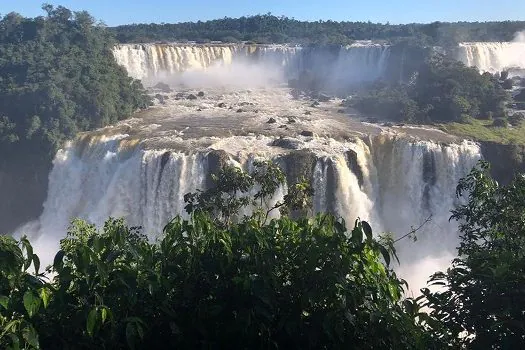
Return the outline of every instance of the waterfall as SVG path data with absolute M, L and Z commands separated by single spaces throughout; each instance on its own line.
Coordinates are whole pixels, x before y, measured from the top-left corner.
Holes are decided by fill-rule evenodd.
M 267 71 L 280 70 L 285 78 L 296 78 L 304 71 L 310 71 L 317 77 L 325 81 L 326 85 L 356 83 L 366 81 L 372 81 L 382 77 L 385 73 L 390 52 L 389 46 L 376 44 L 368 42 L 358 42 L 353 44 L 337 48 L 314 47 L 304 48 L 298 46 L 278 45 L 212 44 L 208 45 L 172 44 L 121 44 L 114 47 L 113 52 L 117 63 L 125 67 L 130 76 L 148 83 L 158 81 L 177 74 L 189 71 L 203 71 L 216 66 L 229 66 L 236 63 L 241 64 L 254 64 Z
M 482 72 L 488 72 L 493 73 L 500 72 L 504 70 L 525 70 L 525 43 L 521 42 L 466 42 L 459 44 L 459 50 L 458 59 L 469 66 L 477 67 Z
M 417 243 L 404 242 L 398 247 L 402 263 L 400 269 L 406 279 L 421 287 L 431 271 L 417 268 L 437 259 L 439 269 L 454 253 L 458 240 L 456 223 L 448 221 L 451 209 L 458 201 L 455 196 L 455 187 L 459 179 L 467 174 L 481 156 L 479 147 L 475 143 L 441 144 L 433 142 L 411 141 L 393 136 L 381 135 L 370 139 L 340 142 L 331 140 L 337 144 L 332 153 L 319 154 L 312 165 L 311 181 L 315 189 L 313 203 L 315 212 L 330 211 L 342 216 L 350 229 L 356 217 L 369 221 L 376 233 L 391 231 L 398 237 L 410 231 L 411 226 L 418 226 L 430 215 L 432 220 L 419 231 Z M 80 217 L 100 226 L 107 217 L 124 217 L 129 225 L 143 227 L 144 232 L 154 240 L 167 222 L 177 214 L 184 214 L 183 194 L 207 187 L 210 169 L 208 156 L 209 150 L 197 150 L 187 153 L 163 149 L 153 150 L 144 148 L 140 143 L 130 140 L 127 135 L 84 136 L 68 144 L 56 154 L 49 178 L 49 190 L 43 213 L 37 222 L 26 225 L 19 233 L 33 234 L 32 238 L 44 264 L 50 262 L 53 257 L 44 255 L 55 252 L 71 218 Z M 246 159 L 237 161 L 238 166 L 249 168 L 255 158 L 270 157 L 286 168 L 286 157 L 264 154 L 250 154 Z M 278 192 L 272 202 L 282 198 L 287 188 L 286 184 Z

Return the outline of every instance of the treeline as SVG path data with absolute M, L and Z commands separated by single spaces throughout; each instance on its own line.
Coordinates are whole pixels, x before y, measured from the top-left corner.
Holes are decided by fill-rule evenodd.
M 45 187 L 51 160 L 64 141 L 73 138 L 78 132 L 104 126 L 128 117 L 138 109 L 146 107 L 150 103 L 140 82 L 128 78 L 126 70 L 117 65 L 111 51 L 116 41 L 105 28 L 95 24 L 95 20 L 86 12 L 73 13 L 66 8 L 43 5 L 46 15 L 34 18 L 25 18 L 15 13 L 8 14 L 0 20 L 0 155 L 0 184 L 3 194 L 8 198 L 0 208 L 2 222 L 10 222 L 16 217 L 28 212 L 28 206 L 41 205 L 42 193 L 29 195 L 27 190 Z M 8 229 L 7 226 L 0 225 L 0 229 Z M 27 204 L 28 198 L 33 200 Z
M 124 25 L 111 28 L 120 42 L 125 43 L 135 42 L 190 41 L 205 42 L 214 41 L 231 42 L 246 41 L 265 44 L 269 43 L 328 44 L 346 44 L 356 40 L 383 40 L 393 42 L 408 39 L 422 45 L 436 45 L 448 47 L 462 41 L 508 41 L 512 40 L 516 32 L 525 30 L 525 21 L 516 21 L 472 23 L 466 22 L 448 23 L 436 22 L 428 24 L 408 24 L 396 25 L 366 22 L 302 21 L 282 16 L 280 17 L 270 14 L 233 18 L 226 18 L 208 21 L 188 22 L 169 24 L 138 24 Z
M 506 74 L 495 76 L 489 73 L 480 74 L 475 67 L 467 67 L 462 63 L 435 52 L 424 60 L 410 81 L 403 83 L 385 83 L 379 82 L 369 88 L 363 89 L 354 96 L 346 100 L 346 104 L 353 107 L 367 115 L 397 122 L 403 121 L 417 123 L 448 122 L 467 122 L 470 118 L 483 119 L 499 119 L 506 118 L 506 106 L 510 99 L 510 94 L 505 90 L 512 87 L 513 82 Z
M 101 229 L 80 220 L 74 221 L 46 273 L 29 241 L 0 235 L 0 347 L 7 349 L 140 349 L 144 348 L 167 349 L 225 348 L 306 349 L 516 349 L 521 348 L 525 337 L 524 241 L 525 177 L 519 177 L 507 187 L 500 187 L 490 176 L 487 166 L 483 163 L 459 183 L 458 195 L 465 194 L 465 204 L 453 210 L 453 217 L 460 223 L 461 237 L 458 255 L 447 272 L 438 272 L 431 277 L 433 290 L 423 289 L 419 298 L 405 298 L 406 284 L 391 268 L 397 263 L 393 237 L 374 234 L 368 222 L 357 220 L 352 226 L 328 213 L 307 219 L 303 210 L 311 205 L 312 190 L 308 182 L 289 186 L 289 194 L 271 208 L 264 204 L 283 183 L 285 176 L 275 164 L 258 162 L 250 175 L 234 167 L 223 168 L 216 178 L 217 183 L 208 190 L 185 195 L 186 209 L 191 215 L 187 221 L 178 217 L 169 222 L 155 243 L 121 220 L 109 219 Z M 257 209 L 249 217 L 239 215 L 247 205 Z M 281 210 L 282 218 L 269 220 L 268 215 L 274 210 Z

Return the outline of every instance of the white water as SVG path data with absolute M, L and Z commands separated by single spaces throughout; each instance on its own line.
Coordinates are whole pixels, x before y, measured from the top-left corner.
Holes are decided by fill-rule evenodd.
M 125 44 L 117 45 L 113 50 L 116 61 L 125 68 L 132 77 L 143 80 L 147 84 L 169 79 L 184 72 L 204 71 L 217 66 L 229 66 L 233 64 L 256 64 L 269 72 L 273 70 L 278 70 L 284 78 L 296 78 L 302 71 L 308 70 L 318 77 L 323 77 L 327 83 L 351 83 L 376 80 L 384 74 L 390 53 L 389 46 L 374 44 L 368 42 L 358 43 L 335 50 L 327 50 L 323 48 L 303 48 L 295 46 L 277 45 L 243 45 L 239 44 L 207 45 L 165 44 Z
M 506 70 L 514 70 L 525 69 L 525 42 L 517 41 L 513 42 L 475 42 L 461 43 L 459 46 L 459 60 L 469 66 L 477 67 L 482 72 L 487 72 L 494 73 Z
M 417 233 L 419 240 L 416 244 L 406 240 L 398 246 L 402 264 L 398 270 L 416 289 L 423 286 L 430 272 L 444 267 L 453 255 L 457 241 L 457 229 L 455 223 L 449 223 L 450 210 L 456 202 L 455 187 L 459 179 L 466 174 L 480 157 L 479 147 L 471 143 L 444 145 L 431 142 L 409 142 L 404 139 L 382 135 L 372 139 L 370 148 L 364 141 L 341 142 L 332 140 L 330 148 L 319 152 L 312 179 L 316 192 L 313 203 L 315 212 L 332 208 L 347 221 L 347 226 L 351 228 L 356 217 L 370 221 L 376 233 L 391 231 L 398 237 L 406 233 L 432 215 L 432 221 Z M 81 138 L 70 143 L 56 154 L 53 169 L 49 177 L 49 193 L 40 219 L 22 229 L 22 233 L 31 233 L 38 238 L 35 245 L 44 264 L 49 263 L 72 218 L 79 217 L 101 226 L 108 216 L 124 217 L 129 224 L 142 226 L 150 238 L 157 238 L 166 223 L 177 214 L 184 214 L 183 194 L 205 187 L 208 164 L 205 150 L 185 154 L 171 150 L 169 158 L 165 156 L 166 150 L 144 150 L 141 145 L 128 142 L 125 135 Z M 362 185 L 347 165 L 345 154 L 349 149 L 357 152 L 357 161 L 363 175 Z M 263 150 L 261 154 L 251 153 L 237 161 L 247 167 L 256 156 L 278 160 L 279 154 L 270 155 Z M 258 149 L 257 142 L 268 142 L 247 138 L 246 143 L 254 142 L 253 148 Z M 287 190 L 285 185 L 273 201 L 283 197 Z M 419 267 L 432 264 L 433 270 Z M 328 178 L 331 170 L 334 175 L 331 183 Z M 228 139 L 224 139 L 224 148 L 228 149 Z

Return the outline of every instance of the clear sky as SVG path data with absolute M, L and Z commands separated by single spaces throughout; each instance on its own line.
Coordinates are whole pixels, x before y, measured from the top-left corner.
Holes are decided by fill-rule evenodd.
M 74 10 L 87 10 L 96 18 L 111 26 L 132 23 L 172 23 L 184 21 L 192 21 L 260 14 L 270 12 L 276 15 L 283 15 L 302 20 L 330 19 L 339 21 L 343 20 L 400 23 L 445 21 L 525 20 L 525 0 L 324 0 L 148 0 L 63 0 L 59 1 L 47 0 L 51 4 L 60 4 Z M 42 14 L 41 5 L 46 0 L 0 0 L 0 15 L 15 11 L 30 17 Z

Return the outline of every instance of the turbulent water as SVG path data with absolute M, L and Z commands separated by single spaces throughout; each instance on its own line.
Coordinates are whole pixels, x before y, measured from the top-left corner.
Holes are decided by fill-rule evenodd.
M 203 71 L 215 66 L 228 66 L 234 63 L 256 64 L 260 66 L 266 66 L 268 70 L 275 69 L 280 70 L 285 78 L 295 78 L 303 71 L 307 70 L 319 77 L 325 77 L 326 81 L 352 83 L 377 79 L 384 74 L 390 51 L 388 46 L 363 42 L 358 42 L 354 44 L 333 49 L 315 48 L 304 48 L 296 46 L 278 45 L 254 45 L 230 44 L 202 45 L 170 44 L 124 44 L 116 46 L 114 50 L 114 55 L 118 63 L 125 67 L 131 76 L 146 81 L 154 81 L 189 71 Z
M 521 74 L 525 71 L 525 42 L 471 42 L 469 43 L 461 43 L 459 47 L 459 59 L 468 66 L 474 66 L 480 69 L 480 71 L 494 73 L 506 70 L 517 71 L 516 75 Z
M 398 246 L 402 265 L 396 268 L 411 284 L 414 291 L 424 285 L 429 274 L 446 266 L 455 252 L 458 236 L 456 223 L 449 222 L 450 210 L 459 202 L 454 193 L 458 180 L 467 174 L 481 157 L 479 145 L 455 138 L 440 131 L 420 127 L 381 125 L 362 122 L 352 110 L 341 107 L 341 100 L 333 99 L 315 105 L 307 98 L 292 97 L 291 91 L 282 84 L 287 76 L 308 66 L 319 66 L 318 71 L 333 80 L 339 79 L 358 81 L 380 76 L 390 52 L 387 46 L 360 43 L 331 53 L 286 46 L 253 47 L 238 45 L 122 45 L 115 48 L 115 57 L 133 76 L 147 82 L 170 81 L 174 90 L 153 90 L 155 107 L 117 125 L 81 135 L 57 152 L 49 178 L 48 194 L 41 217 L 19 229 L 18 234 L 27 233 L 32 237 L 44 264 L 49 263 L 72 218 L 80 217 L 100 226 L 108 216 L 125 218 L 130 225 L 140 226 L 151 239 L 158 237 L 167 221 L 179 214 L 184 215 L 183 194 L 210 186 L 210 174 L 224 161 L 249 169 L 255 158 L 277 161 L 287 175 L 287 184 L 280 189 L 272 201 L 277 201 L 286 193 L 289 183 L 305 175 L 314 186 L 313 211 L 318 212 L 329 211 L 341 216 L 351 227 L 356 218 L 370 221 L 376 233 L 391 232 L 399 238 L 428 220 L 417 233 L 418 242 L 403 240 Z M 332 61 L 328 66 L 319 63 L 326 59 L 327 54 Z M 279 75 L 271 67 L 282 67 Z
M 130 225 L 140 225 L 152 240 L 158 236 L 169 219 L 184 212 L 183 194 L 209 186 L 209 174 L 221 156 L 246 169 L 255 158 L 273 159 L 284 168 L 290 181 L 302 175 L 308 176 L 315 189 L 314 211 L 330 211 L 342 216 L 351 226 L 357 217 L 371 222 L 376 233 L 391 231 L 396 236 L 401 236 L 431 217 L 431 221 L 420 230 L 417 243 L 403 242 L 399 247 L 403 263 L 398 269 L 416 288 L 423 285 L 430 272 L 447 265 L 458 239 L 455 223 L 448 223 L 449 212 L 456 202 L 455 189 L 458 180 L 467 173 L 480 157 L 480 149 L 476 144 L 458 141 L 438 131 L 404 127 L 382 127 L 363 123 L 347 113 L 340 113 L 339 100 L 324 102 L 318 107 L 311 107 L 309 101 L 295 100 L 285 88 L 272 87 L 255 89 L 207 89 L 204 96 L 194 100 L 185 98 L 198 90 L 177 90 L 163 95 L 161 103 L 151 110 L 135 118 L 98 131 L 81 135 L 57 153 L 49 179 L 48 195 L 42 216 L 19 231 L 34 236 L 44 264 L 53 258 L 45 255 L 55 251 L 71 219 L 78 216 L 100 226 L 108 216 L 125 218 Z M 287 192 L 285 185 L 273 200 L 281 198 Z M 301 130 L 311 130 L 315 136 L 301 136 Z M 275 123 L 267 123 L 269 118 L 275 118 Z

